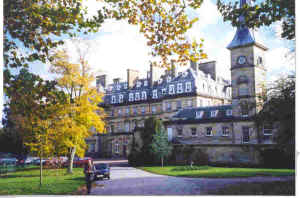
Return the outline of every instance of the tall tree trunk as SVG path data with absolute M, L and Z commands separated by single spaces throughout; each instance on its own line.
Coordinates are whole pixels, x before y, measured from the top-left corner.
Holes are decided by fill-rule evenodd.
M 73 172 L 73 162 L 76 151 L 76 147 L 75 147 L 71 148 L 71 149 L 69 157 L 69 160 L 68 173 L 72 174 Z
M 163 168 L 163 157 L 161 157 L 161 165 Z
M 42 148 L 41 150 L 40 163 L 40 188 L 42 185 L 42 166 L 43 168 L 42 161 Z

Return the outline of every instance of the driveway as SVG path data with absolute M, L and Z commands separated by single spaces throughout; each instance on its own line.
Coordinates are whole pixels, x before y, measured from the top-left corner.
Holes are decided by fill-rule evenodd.
M 114 163 L 111 168 L 111 180 L 104 180 L 96 181 L 96 186 L 92 189 L 91 194 L 94 195 L 206 195 L 214 190 L 225 187 L 226 185 L 237 184 L 243 182 L 257 182 L 280 181 L 290 180 L 294 177 L 262 177 L 240 178 L 223 178 L 219 179 L 215 178 L 190 178 L 178 177 L 166 176 L 158 175 L 150 173 L 131 167 L 127 166 L 125 162 L 119 163 Z

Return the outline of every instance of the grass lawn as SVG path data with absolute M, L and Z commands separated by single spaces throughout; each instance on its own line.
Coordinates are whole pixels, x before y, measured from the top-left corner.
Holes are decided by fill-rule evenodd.
M 66 174 L 66 169 L 53 169 L 43 170 L 43 184 L 40 189 L 39 184 L 40 179 L 39 176 L 40 172 L 38 167 L 30 167 L 14 172 L 10 172 L 5 175 L 0 177 L 0 195 L 60 195 L 73 194 L 81 186 L 85 184 L 84 176 L 82 168 L 74 168 L 73 171 L 74 173 L 72 175 Z
M 173 176 L 192 177 L 202 177 L 221 178 L 240 177 L 263 176 L 286 176 L 295 175 L 295 170 L 291 169 L 274 169 L 252 168 L 229 168 L 223 167 L 201 166 L 192 166 L 194 167 L 186 166 L 169 166 L 161 167 L 155 166 L 157 167 L 137 167 L 145 171 L 157 174 Z
M 214 195 L 291 195 L 295 195 L 295 180 L 291 180 L 293 181 L 283 181 L 269 182 L 261 183 L 263 182 L 247 183 L 245 186 L 245 183 L 240 184 L 236 185 L 230 185 L 216 191 L 212 191 L 208 193 Z

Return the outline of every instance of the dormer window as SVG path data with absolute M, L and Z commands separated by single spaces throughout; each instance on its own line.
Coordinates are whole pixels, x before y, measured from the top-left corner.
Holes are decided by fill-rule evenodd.
M 167 93 L 167 89 L 165 88 L 163 88 L 162 91 L 162 95 L 165 95 Z
M 121 89 L 121 85 L 119 84 L 117 84 L 116 87 L 117 90 L 120 90 Z
M 116 103 L 116 96 L 113 95 L 111 98 L 111 102 L 112 104 Z
M 127 83 L 124 84 L 124 89 L 127 89 L 128 85 L 127 87 Z
M 204 113 L 204 111 L 196 111 L 196 118 L 198 118 L 198 119 L 203 117 Z
M 175 94 L 175 86 L 173 85 L 169 85 L 169 94 Z
M 123 95 L 119 95 L 119 103 L 123 103 Z
M 163 80 L 161 78 L 158 80 L 158 84 L 161 84 Z
M 140 85 L 143 84 L 139 81 L 138 80 L 136 84 L 138 88 L 142 86 Z
M 142 91 L 142 97 L 141 95 L 142 100 L 146 100 L 147 99 L 147 95 L 146 91 Z
M 140 93 L 138 92 L 136 93 L 135 94 L 135 101 L 141 100 L 140 99 Z
M 186 77 L 188 73 L 186 72 L 184 72 L 182 73 L 183 77 Z
M 213 110 L 215 111 L 211 111 L 211 117 L 216 117 L 218 112 L 218 110 Z
M 186 82 L 186 90 L 184 91 L 189 92 L 193 91 L 192 90 L 192 87 L 191 82 Z
M 146 79 L 144 82 L 144 86 L 148 86 L 148 81 Z
M 226 110 L 226 116 L 232 116 L 232 111 L 233 110 L 230 109 Z
M 129 93 L 129 100 L 130 102 L 134 100 L 134 94 L 133 93 Z
M 178 83 L 177 86 L 177 93 L 183 93 L 183 87 L 182 83 Z
M 158 98 L 157 94 L 157 90 L 156 89 L 152 91 L 152 98 L 156 99 L 157 98 Z

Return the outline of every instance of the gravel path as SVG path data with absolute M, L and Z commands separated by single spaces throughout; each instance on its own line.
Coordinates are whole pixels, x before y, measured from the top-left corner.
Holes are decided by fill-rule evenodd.
M 116 166 L 111 167 L 111 180 L 104 180 L 96 181 L 97 186 L 93 188 L 91 194 L 94 195 L 204 195 L 208 194 L 208 191 L 214 190 L 225 187 L 226 185 L 237 184 L 243 182 L 246 184 L 248 182 L 257 182 L 280 181 L 285 181 L 293 179 L 295 177 L 262 177 L 238 178 L 189 178 L 177 177 L 158 175 L 150 173 L 132 167 Z

